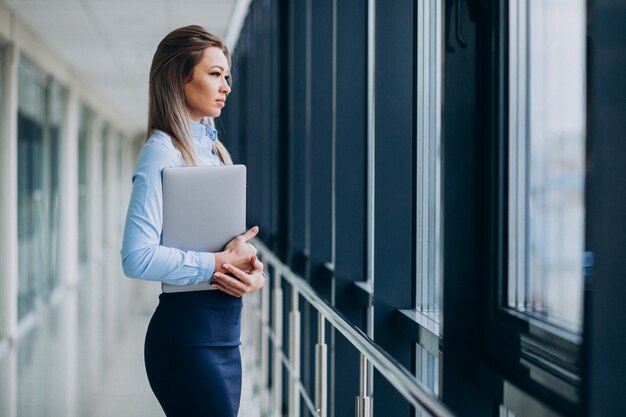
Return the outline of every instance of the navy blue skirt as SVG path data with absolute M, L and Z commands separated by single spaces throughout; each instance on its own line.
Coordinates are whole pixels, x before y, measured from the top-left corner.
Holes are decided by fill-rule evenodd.
M 159 304 L 151 319 L 146 336 L 144 352 L 146 371 L 152 389 L 168 417 L 236 417 L 239 407 L 241 387 L 240 331 L 242 299 L 215 290 L 176 293 L 161 293 Z

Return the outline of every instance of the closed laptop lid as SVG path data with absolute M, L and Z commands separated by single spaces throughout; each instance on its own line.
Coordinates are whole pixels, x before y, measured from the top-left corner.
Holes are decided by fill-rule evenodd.
M 162 245 L 180 249 L 207 252 L 219 252 L 233 238 L 245 232 L 246 222 L 246 167 L 242 165 L 222 165 L 218 166 L 182 167 L 164 168 L 163 173 L 163 216 Z

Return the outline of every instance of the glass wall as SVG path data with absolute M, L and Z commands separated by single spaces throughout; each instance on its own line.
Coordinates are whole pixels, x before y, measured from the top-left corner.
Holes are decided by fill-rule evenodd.
M 88 211 L 89 205 L 88 186 L 89 182 L 90 152 L 90 136 L 92 132 L 93 113 L 86 106 L 82 105 L 80 109 L 80 115 L 78 145 L 78 200 L 79 224 L 79 261 L 82 270 L 89 259 L 89 239 L 88 230 L 89 220 Z
M 136 323 L 145 331 L 149 317 L 145 314 L 158 300 L 158 286 L 150 286 L 135 280 L 124 279 L 119 256 L 123 220 L 128 204 L 135 150 L 129 145 L 128 130 L 122 129 L 115 108 L 106 108 L 107 122 L 103 121 L 104 106 L 96 88 L 84 80 L 75 80 L 73 71 L 54 51 L 41 52 L 44 44 L 16 15 L 0 4 L 0 21 L 10 21 L 16 30 L 11 31 L 13 42 L 0 38 L 0 155 L 3 160 L 0 234 L 6 239 L 1 246 L 0 257 L 5 273 L 0 275 L 0 407 L 1 417 L 120 415 L 115 412 L 99 412 L 114 394 L 105 392 L 112 387 L 108 383 L 120 362 L 121 341 L 127 341 L 127 335 L 141 333 L 128 328 Z M 139 403 L 157 402 L 149 390 L 149 386 L 141 367 L 141 337 L 129 349 L 137 355 L 134 387 L 141 387 Z
M 109 136 L 110 126 L 105 122 L 100 129 L 100 142 L 99 142 L 101 150 L 101 179 L 102 183 L 101 206 L 102 213 L 107 213 L 108 203 L 107 197 L 110 195 L 109 191 L 111 186 L 108 182 L 109 156 Z M 102 216 L 101 222 L 102 232 L 102 247 L 107 248 L 109 237 L 106 232 L 110 229 L 108 227 L 110 220 L 108 216 Z
M 49 202 L 47 224 L 49 231 L 50 246 L 48 250 L 49 256 L 48 260 L 49 270 L 48 282 L 50 288 L 55 288 L 60 285 L 61 278 L 58 274 L 59 267 L 60 227 L 60 156 L 64 126 L 63 125 L 66 114 L 66 90 L 59 84 L 49 77 L 47 85 L 47 113 L 48 121 L 46 126 L 47 140 L 49 143 L 49 150 L 47 156 L 51 164 L 48 169 L 49 181 L 48 185 L 49 189 Z
M 575 332 L 581 332 L 584 241 L 585 117 L 585 2 L 581 0 L 519 1 L 510 2 L 509 22 L 510 26 L 509 49 L 509 174 L 508 306 L 512 308 Z
M 65 93 L 62 88 L 26 59 L 21 58 L 18 67 L 18 238 L 19 242 L 18 257 L 19 290 L 18 315 L 20 319 L 33 310 L 40 299 L 46 299 L 58 283 L 57 264 L 59 231 L 59 160 L 60 140 L 63 128 Z

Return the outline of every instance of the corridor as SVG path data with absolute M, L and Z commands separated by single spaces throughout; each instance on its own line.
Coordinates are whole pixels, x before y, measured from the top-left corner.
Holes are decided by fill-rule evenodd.
M 245 224 L 260 227 L 253 241 L 267 277 L 263 289 L 244 296 L 241 341 L 243 376 L 240 417 L 622 417 L 626 415 L 626 325 L 626 255 L 626 140 L 626 31 L 626 3 L 622 0 L 419 0 L 0 0 L 0 417 L 159 417 L 165 415 L 148 384 L 143 359 L 144 336 L 164 281 L 179 285 L 192 280 L 208 281 L 215 270 L 213 248 L 193 250 L 163 243 L 163 168 L 194 163 L 194 154 L 206 166 L 233 163 L 246 166 Z M 204 46 L 193 51 L 214 52 L 219 60 L 200 79 L 196 97 L 210 109 L 190 104 L 188 90 L 204 56 L 197 54 L 168 75 L 175 82 L 158 84 L 149 72 L 160 41 L 175 29 L 216 40 L 197 24 L 224 41 L 219 50 Z M 160 125 L 149 114 L 149 94 L 166 90 L 171 86 L 177 123 Z M 145 170 L 136 171 L 140 150 L 155 131 L 168 154 Z M 126 224 L 133 224 L 139 244 L 123 259 L 133 258 L 137 279 L 124 277 L 121 255 Z M 130 197 L 144 172 L 150 173 L 150 199 L 139 193 L 126 223 Z M 212 195 L 201 184 L 188 193 L 194 203 L 199 191 L 212 200 L 194 226 L 217 212 Z M 200 385 L 199 413 L 203 413 L 207 383 Z M 186 47 L 177 39 L 161 43 L 177 51 Z M 183 342 L 194 348 L 211 342 Z

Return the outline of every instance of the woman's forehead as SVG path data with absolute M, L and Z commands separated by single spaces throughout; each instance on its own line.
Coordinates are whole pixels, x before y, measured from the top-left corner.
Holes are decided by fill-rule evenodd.
M 210 47 L 205 49 L 201 62 L 202 64 L 210 67 L 213 66 L 218 66 L 226 70 L 229 70 L 228 60 L 221 49 L 217 47 Z

